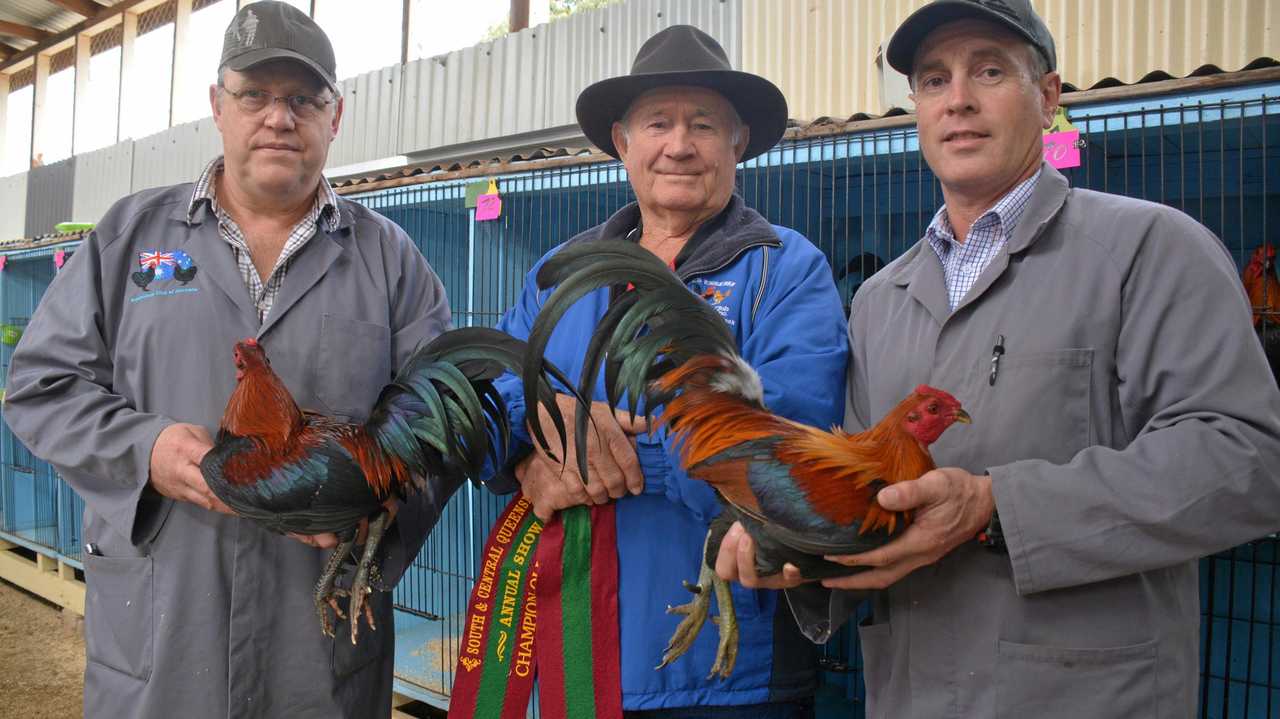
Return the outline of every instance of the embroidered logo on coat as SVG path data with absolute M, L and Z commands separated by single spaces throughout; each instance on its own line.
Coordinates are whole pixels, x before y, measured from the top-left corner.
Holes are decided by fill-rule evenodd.
M 187 284 L 194 280 L 198 270 L 191 257 L 182 250 L 145 250 L 139 253 L 139 270 L 131 273 L 129 279 L 145 293 L 130 300 L 135 301 L 157 295 L 161 295 L 196 292 L 198 288 L 186 288 Z M 151 285 L 158 282 L 177 282 L 181 287 L 164 290 L 149 291 Z
M 694 280 L 689 287 L 701 297 L 724 318 L 731 325 L 735 324 L 735 320 L 728 318 L 732 308 L 727 303 L 736 287 L 736 280 Z

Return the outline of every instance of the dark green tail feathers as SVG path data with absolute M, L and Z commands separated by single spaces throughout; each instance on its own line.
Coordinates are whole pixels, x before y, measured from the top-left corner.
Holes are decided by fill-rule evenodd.
M 540 289 L 556 288 L 543 305 L 531 329 L 528 342 L 531 357 L 543 357 L 554 327 L 573 304 L 603 287 L 620 289 L 590 338 L 578 389 L 579 400 L 592 397 L 594 384 L 603 366 L 607 401 L 615 408 L 628 396 L 633 418 L 639 406 L 648 420 L 653 408 L 671 399 L 650 387 L 653 380 L 692 357 L 701 354 L 737 355 L 736 339 L 723 319 L 676 276 L 657 256 L 637 244 L 624 241 L 595 241 L 566 246 L 547 260 L 539 270 L 536 279 Z M 588 412 L 576 412 L 575 432 L 578 463 L 583 480 L 587 480 L 586 439 Z M 533 406 L 537 367 L 524 367 L 526 406 Z M 529 424 L 534 439 L 549 452 L 547 440 L 537 423 Z
M 509 371 L 526 379 L 526 397 L 532 396 L 527 407 L 544 406 L 554 419 L 560 417 L 550 379 L 554 378 L 568 385 L 567 377 L 546 361 L 525 362 L 529 355 L 525 343 L 499 331 L 479 326 L 450 330 L 414 352 L 381 395 L 365 426 L 384 451 L 403 460 L 416 475 L 422 477 L 460 471 L 476 483 L 489 456 L 500 464 L 508 454 L 510 430 L 505 404 L 492 381 Z

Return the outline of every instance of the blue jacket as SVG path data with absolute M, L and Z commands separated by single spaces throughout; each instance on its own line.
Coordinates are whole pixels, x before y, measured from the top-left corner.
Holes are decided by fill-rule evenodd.
M 666 606 L 684 603 L 691 598 L 681 583 L 698 577 L 707 526 L 722 508 L 711 487 L 683 472 L 668 436 L 639 437 L 638 454 L 645 481 L 644 493 L 619 499 L 616 512 L 619 564 L 619 598 L 623 707 L 628 710 L 760 703 L 810 696 L 816 687 L 816 648 L 801 636 L 779 592 L 732 587 L 741 628 L 737 666 L 728 680 L 707 680 L 718 640 L 716 627 L 708 623 L 689 652 L 663 670 L 654 670 L 680 617 L 665 613 Z M 676 271 L 692 290 L 709 301 L 733 328 L 742 354 L 762 375 L 767 405 L 779 415 L 826 428 L 841 423 L 848 349 L 841 303 L 825 258 L 815 246 L 793 230 L 771 225 L 735 195 L 726 210 L 691 239 Z M 578 302 L 560 321 L 545 356 L 577 382 L 581 372 L 586 339 L 608 307 L 609 291 L 605 288 Z M 539 292 L 534 278 L 545 256 L 529 272 L 519 301 L 500 322 L 499 328 L 524 340 L 550 290 Z M 632 203 L 602 224 L 571 239 L 567 244 L 627 236 L 639 223 L 639 208 Z M 512 427 L 528 451 L 523 401 L 519 379 L 509 375 L 498 382 L 510 410 Z M 489 479 L 494 491 L 515 491 L 514 479 L 505 474 Z M 603 381 L 598 379 L 594 399 L 604 400 Z

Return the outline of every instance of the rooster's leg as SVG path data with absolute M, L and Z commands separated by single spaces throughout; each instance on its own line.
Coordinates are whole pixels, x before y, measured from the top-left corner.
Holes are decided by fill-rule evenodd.
M 734 669 L 738 645 L 738 625 L 730 587 L 728 582 L 722 579 L 712 571 L 711 576 L 720 612 L 719 617 L 714 618 L 719 629 L 719 640 L 717 649 L 716 660 L 707 679 L 719 674 L 723 678 L 728 678 Z
M 334 636 L 333 622 L 329 614 L 330 608 L 338 618 L 342 618 L 343 614 L 335 602 L 335 597 L 343 593 L 334 586 L 339 569 L 344 559 L 352 550 L 354 540 L 341 541 L 339 546 L 332 552 L 316 585 L 314 596 L 315 609 L 320 619 L 323 633 L 328 636 Z
M 377 516 L 369 522 L 367 536 L 364 547 L 350 591 L 350 607 L 351 643 L 356 644 L 358 633 L 359 619 L 363 615 L 371 630 L 376 630 L 371 607 L 365 603 L 365 598 L 373 591 L 370 587 L 371 571 L 375 578 L 378 574 L 374 564 L 374 558 L 384 533 L 388 518 L 387 512 L 379 512 Z
M 694 596 L 691 601 L 683 605 L 667 608 L 668 613 L 685 615 L 673 634 L 664 653 L 659 669 L 683 655 L 692 645 L 708 618 L 713 590 L 720 609 L 720 617 L 715 620 L 719 628 L 720 635 L 715 662 L 708 678 L 718 675 L 726 679 L 732 672 L 736 662 L 738 627 L 729 584 L 717 576 L 713 568 L 704 561 L 696 586 L 685 582 L 685 586 Z M 714 531 L 708 534 L 707 541 L 711 541 Z M 704 556 L 708 553 L 704 544 Z

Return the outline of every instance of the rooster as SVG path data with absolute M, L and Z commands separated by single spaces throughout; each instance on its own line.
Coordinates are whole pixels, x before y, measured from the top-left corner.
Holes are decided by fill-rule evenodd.
M 1280 279 L 1277 279 L 1275 264 L 1276 249 L 1274 245 L 1264 243 L 1255 250 L 1243 273 L 1243 282 L 1253 310 L 1253 322 L 1275 378 L 1280 384 Z
M 935 467 L 927 449 L 952 423 L 971 421 L 958 402 L 946 392 L 921 385 L 875 426 L 863 433 L 827 432 L 774 415 L 765 407 L 761 378 L 740 355 L 728 325 L 651 253 L 629 242 L 594 242 L 565 248 L 547 261 L 536 276 L 540 288 L 557 287 L 542 307 L 529 336 L 529 352 L 540 357 L 558 318 L 579 298 L 604 286 L 627 287 L 616 299 L 588 343 L 579 395 L 586 396 L 603 366 L 608 403 L 615 408 L 624 396 L 642 400 L 647 420 L 658 405 L 666 406 L 658 425 L 670 431 L 681 448 L 680 462 L 690 476 L 710 483 L 726 507 L 709 529 L 698 584 L 685 584 L 694 596 L 690 602 L 667 611 L 686 616 L 675 629 L 658 669 L 687 652 L 708 617 L 712 590 L 720 608 L 720 639 L 711 676 L 729 677 L 736 660 L 737 626 L 729 587 L 712 569 L 721 541 L 732 523 L 739 520 L 758 543 L 757 568 L 762 577 L 779 572 L 785 562 L 795 563 L 809 580 L 849 573 L 856 569 L 826 561 L 821 555 L 854 553 L 881 545 L 910 522 L 910 514 L 884 510 L 874 499 L 881 488 L 900 481 L 913 480 Z M 586 478 L 587 412 L 578 412 L 575 426 L 580 474 Z M 548 442 L 535 423 L 529 427 L 534 437 L 546 450 Z M 526 365 L 525 387 L 535 388 L 536 377 Z
M 351 640 L 355 644 L 361 612 L 372 630 L 372 613 L 364 598 L 379 581 L 374 557 L 388 520 L 382 505 L 391 498 L 403 498 L 435 477 L 479 476 L 487 455 L 505 456 L 509 433 L 503 401 L 491 381 L 505 372 L 524 370 L 525 344 L 493 329 L 464 328 L 447 332 L 413 353 L 391 383 L 383 389 L 365 424 L 349 424 L 300 409 L 279 377 L 273 371 L 262 346 L 252 338 L 237 343 L 233 351 L 238 383 L 229 400 L 214 445 L 201 462 L 202 473 L 211 490 L 237 513 L 279 533 L 337 533 L 341 542 L 329 559 L 316 586 L 315 605 L 324 633 L 334 635 L 329 610 L 342 619 L 336 597 L 350 596 Z M 561 433 L 564 427 L 547 375 L 568 382 L 551 364 L 538 361 L 533 371 L 535 401 L 544 406 Z M 350 590 L 334 587 L 339 568 L 354 548 L 358 527 L 368 518 L 368 533 Z

